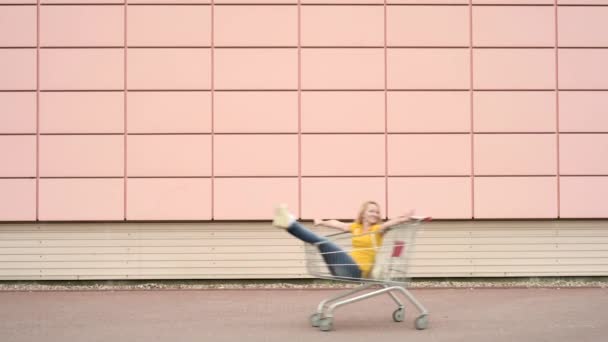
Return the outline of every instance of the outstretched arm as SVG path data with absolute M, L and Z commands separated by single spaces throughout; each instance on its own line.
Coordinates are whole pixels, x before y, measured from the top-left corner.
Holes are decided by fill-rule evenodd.
M 414 212 L 414 210 L 410 210 L 408 213 L 392 218 L 381 224 L 380 229 L 381 232 L 384 232 L 385 230 L 397 225 L 410 221 L 411 218 Z
M 314 222 L 314 226 L 320 226 L 341 230 L 346 232 L 350 232 L 349 224 L 336 220 L 327 220 L 315 219 Z

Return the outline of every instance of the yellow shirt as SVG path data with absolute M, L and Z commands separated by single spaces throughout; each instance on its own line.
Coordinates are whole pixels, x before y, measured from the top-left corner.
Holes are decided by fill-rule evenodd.
M 372 225 L 367 232 L 363 233 L 363 226 L 358 223 L 352 223 L 349 228 L 352 235 L 352 245 L 353 249 L 350 254 L 358 265 L 362 272 L 362 277 L 367 277 L 373 266 L 375 259 L 377 248 L 381 246 L 382 242 L 382 233 L 370 234 L 367 233 L 376 232 L 380 229 L 380 224 Z

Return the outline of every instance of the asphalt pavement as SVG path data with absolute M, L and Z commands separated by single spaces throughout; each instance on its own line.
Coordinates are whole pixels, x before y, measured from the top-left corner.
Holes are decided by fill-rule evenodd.
M 415 308 L 408 304 L 404 322 L 397 323 L 392 320 L 392 313 L 396 307 L 388 296 L 381 296 L 339 308 L 335 311 L 334 326 L 332 332 L 323 332 L 311 326 L 308 318 L 323 298 L 336 294 L 338 290 L 168 290 L 144 291 L 72 291 L 0 292 L 0 342 L 46 341 L 51 342 L 140 342 L 164 341 L 168 342 L 279 341 L 283 342 L 314 341 L 350 342 L 361 341 L 381 342 L 386 341 L 435 341 L 500 342 L 504 341 L 565 342 L 608 342 L 608 288 L 534 288 L 466 289 L 415 289 L 411 291 L 430 312 L 428 329 L 419 331 L 414 328 Z

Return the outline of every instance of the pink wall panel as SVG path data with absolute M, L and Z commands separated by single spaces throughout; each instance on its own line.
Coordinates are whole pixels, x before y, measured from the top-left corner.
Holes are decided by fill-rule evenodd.
M 211 79 L 211 62 L 210 49 L 204 48 L 198 49 L 191 48 L 187 49 L 129 49 L 127 60 L 127 84 L 129 89 L 137 89 L 146 90 L 155 89 L 159 90 L 172 89 L 185 90 L 194 89 L 198 90 L 205 89 L 210 89 Z
M 386 217 L 385 178 L 363 178 L 359 177 L 347 178 L 341 178 L 334 177 L 330 178 L 302 178 L 302 213 L 301 217 L 305 219 L 346 219 L 350 221 L 354 221 L 363 202 L 371 200 L 377 202 L 381 207 L 381 213 L 382 217 Z
M 559 96 L 560 112 L 560 131 L 565 132 L 608 132 L 608 92 L 604 91 L 598 91 L 584 92 L 576 91 L 572 92 L 566 91 L 562 91 Z
M 475 177 L 474 195 L 475 199 L 474 206 L 474 217 L 478 219 L 525 218 L 557 218 L 557 181 L 555 177 Z
M 496 91 L 490 92 L 474 92 L 474 128 L 475 132 L 554 132 L 556 125 L 556 93 L 553 91 L 518 92 Z
M 383 92 L 348 92 L 342 91 L 322 92 L 313 91 L 301 93 L 301 132 L 384 132 L 385 127 L 385 101 Z
M 127 172 L 130 177 L 141 176 L 181 176 L 185 177 L 192 176 L 211 176 L 211 137 L 207 135 L 129 135 L 127 143 Z
M 475 6 L 473 9 L 473 46 L 530 46 L 534 47 L 549 46 L 553 47 L 555 44 L 555 15 L 553 7 L 545 6 Z
M 608 49 L 559 49 L 559 68 L 558 72 L 560 89 L 608 89 L 608 68 L 605 67 L 608 59 Z
M 300 2 L 303 4 L 358 4 L 373 4 L 378 5 L 383 4 L 383 0 L 301 0 Z M 230 1 L 239 1 L 237 0 L 227 0 Z M 223 1 L 228 1 L 226 0 L 220 0 Z M 281 0 L 277 0 L 275 1 L 279 1 Z
M 0 221 L 32 221 L 36 220 L 36 179 L 0 179 Z
M 119 4 L 124 3 L 124 0 L 40 0 L 41 5 L 42 4 Z M 128 1 L 131 2 L 131 0 Z
M 43 221 L 49 220 L 124 220 L 124 179 L 41 179 L 39 187 L 39 219 Z
M 303 49 L 301 52 L 301 71 L 302 75 L 301 84 L 303 89 L 384 89 L 384 54 L 383 49 L 348 49 Z
M 246 1 L 240 0 L 215 0 L 214 3 L 217 4 L 297 4 L 297 0 L 250 0 Z M 145 0 L 138 0 L 141 1 L 147 1 Z M 159 0 L 157 1 L 161 1 L 163 0 Z
M 36 64 L 36 49 L 0 49 L 0 76 L 0 90 L 36 90 L 36 75 L 37 71 Z
M 298 57 L 296 49 L 215 49 L 214 76 L 215 89 L 297 89 L 298 83 Z
M 0 46 L 15 47 L 30 46 L 28 47 L 36 46 L 36 6 L 0 6 Z
M 556 174 L 557 166 L 557 141 L 554 134 L 478 134 L 474 136 L 474 169 L 476 175 L 551 175 Z
M 473 62 L 474 74 L 474 88 L 479 89 L 555 89 L 555 51 L 547 49 L 479 49 L 474 51 L 474 58 Z
M 40 52 L 40 89 L 57 90 L 112 90 L 124 88 L 124 53 L 123 49 L 42 49 Z
M 141 5 L 143 6 L 130 6 L 127 13 L 127 42 L 129 46 L 209 46 L 211 41 L 211 10 L 209 6 L 165 6 L 161 5 L 149 6 Z
M 468 4 L 470 0 L 387 0 L 388 5 L 389 4 Z
M 389 89 L 470 89 L 470 56 L 469 49 L 388 49 L 387 54 L 387 61 L 388 69 L 387 80 Z
M 120 135 L 42 135 L 40 139 L 39 165 L 41 177 L 122 177 L 124 173 L 124 137 Z
M 103 6 L 40 6 L 40 42 L 41 46 L 124 46 L 124 6 L 120 5 L 112 6 L 105 5 Z
M 562 4 L 587 5 L 604 5 L 608 4 L 608 0 L 557 0 L 558 4 Z
M 406 213 L 408 210 L 413 209 L 416 215 L 426 216 L 430 216 L 436 219 L 469 219 L 472 217 L 471 184 L 471 177 L 415 177 L 399 178 L 391 177 L 388 181 L 389 218 Z
M 296 134 L 291 135 L 215 135 L 214 140 L 214 167 L 216 176 L 298 176 L 298 138 Z
M 271 220 L 274 207 L 280 203 L 286 203 L 294 216 L 298 216 L 298 182 L 297 178 L 216 178 L 214 182 L 214 219 L 219 220 Z
M 33 92 L 0 92 L 0 133 L 35 133 L 36 129 L 36 94 Z
M 418 176 L 423 175 L 470 175 L 471 171 L 471 138 L 469 134 L 396 134 L 388 136 L 388 175 L 414 175 Z
M 390 46 L 469 46 L 469 9 L 467 6 L 391 6 L 387 8 L 387 44 Z
M 210 4 L 212 0 L 128 0 L 129 5 L 130 4 L 175 4 L 179 5 L 186 4 Z M 220 3 L 221 1 L 216 0 L 215 3 Z M 94 0 L 88 0 L 91 1 L 96 1 Z M 78 0 L 73 0 L 76 1 Z
M 122 133 L 124 129 L 124 92 L 42 92 L 40 96 L 40 133 Z
M 180 178 L 175 178 L 147 179 L 129 179 L 127 186 L 127 220 L 211 220 L 211 178 L 196 178 L 192 179 Z
M 383 6 L 303 6 L 301 9 L 301 44 L 304 46 L 380 46 L 384 45 L 384 10 Z
M 297 132 L 298 128 L 298 94 L 295 92 L 256 92 L 254 91 L 250 92 L 214 92 L 214 132 L 246 133 L 249 132 L 266 133 L 276 133 Z
M 470 115 L 471 117 L 470 93 L 462 91 L 456 92 L 445 92 L 409 91 L 399 92 L 394 91 L 388 92 L 387 107 L 388 132 L 470 132 Z
M 514 5 L 512 4 L 519 5 L 553 5 L 555 1 L 556 0 L 472 0 L 473 5 L 474 4 L 497 4 Z
M 563 175 L 608 175 L 608 146 L 608 134 L 560 134 L 560 173 Z
M 35 4 L 38 2 L 35 0 L 0 0 L 0 4 Z
M 0 135 L 0 166 L 0 177 L 36 177 L 36 137 L 32 135 Z
M 608 47 L 608 27 L 606 23 L 608 20 L 608 7 L 559 7 L 558 12 L 558 37 L 560 46 L 579 46 L 588 47 L 593 46 Z
M 565 218 L 608 218 L 608 206 L 606 203 L 606 194 L 608 194 L 608 177 L 560 177 L 560 217 Z
M 127 124 L 129 133 L 207 133 L 211 131 L 211 92 L 184 92 L 129 92 L 127 99 Z
M 360 134 L 328 135 L 302 135 L 301 140 L 301 148 L 302 176 L 332 176 L 336 175 L 353 176 L 385 176 L 385 135 Z
M 295 6 L 216 6 L 214 10 L 214 42 L 216 46 L 296 46 L 298 37 L 298 8 Z

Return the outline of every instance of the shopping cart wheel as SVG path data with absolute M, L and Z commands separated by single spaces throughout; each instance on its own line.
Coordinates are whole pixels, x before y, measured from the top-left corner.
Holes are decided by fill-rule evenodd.
M 333 326 L 333 317 L 325 317 L 320 320 L 320 324 L 319 327 L 321 331 L 328 331 L 332 330 Z
M 397 322 L 401 322 L 404 320 L 405 312 L 405 308 L 402 307 L 395 310 L 392 315 L 394 321 Z
M 320 313 L 315 313 L 310 316 L 310 322 L 313 327 L 318 327 L 320 326 L 320 322 L 322 318 Z
M 421 315 L 417 317 L 415 321 L 415 328 L 418 330 L 423 330 L 427 328 L 428 326 L 428 320 L 427 315 Z

